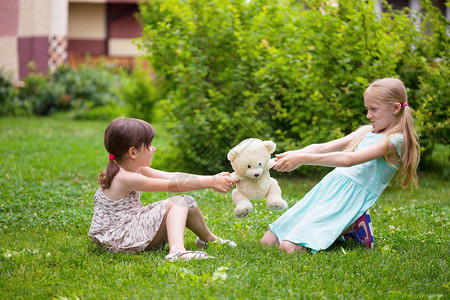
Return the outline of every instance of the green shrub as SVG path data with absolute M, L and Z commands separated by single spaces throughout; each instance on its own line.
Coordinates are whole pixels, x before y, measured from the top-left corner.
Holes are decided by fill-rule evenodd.
M 70 96 L 65 98 L 69 99 L 70 108 L 89 108 L 112 105 L 117 105 L 120 101 L 118 94 L 118 89 L 120 85 L 119 77 L 116 73 L 100 64 L 94 67 L 87 65 L 80 65 L 76 70 L 68 66 L 62 66 L 53 73 L 50 79 L 50 83 L 57 86 L 61 86 L 64 90 L 65 94 Z
M 120 96 L 126 103 L 129 109 L 129 116 L 132 117 L 142 119 L 151 122 L 155 120 L 154 116 L 155 112 L 155 104 L 162 99 L 163 95 L 162 89 L 163 85 L 153 80 L 151 74 L 151 70 L 146 69 L 139 63 L 130 74 L 123 73 L 121 77 L 121 83 Z
M 448 23 L 442 14 L 423 1 L 422 26 L 415 26 L 415 19 L 409 17 L 409 10 L 389 10 L 380 17 L 373 12 L 374 1 L 339 1 L 339 6 L 324 6 L 324 1 L 281 1 L 257 0 L 253 1 L 209 0 L 188 1 L 174 0 L 155 0 L 140 3 L 144 32 L 140 45 L 146 49 L 157 77 L 165 79 L 167 90 L 165 105 L 170 113 L 171 128 L 178 149 L 182 149 L 180 160 L 192 167 L 211 173 L 230 168 L 225 156 L 230 148 L 246 137 L 271 138 L 277 143 L 279 152 L 340 137 L 353 131 L 360 125 L 366 123 L 362 94 L 370 82 L 380 77 L 399 76 L 409 88 L 410 104 L 418 118 L 418 128 L 424 149 L 430 149 L 435 142 L 448 143 L 448 77 L 438 75 L 448 73 L 448 55 L 445 51 L 449 41 L 445 30 Z
M 0 116 L 17 115 L 27 115 L 30 113 L 29 109 L 24 102 L 19 100 L 18 96 L 18 92 L 11 81 L 11 77 L 4 73 L 3 70 L 0 70 Z
M 257 136 L 261 137 L 266 129 L 265 116 L 259 116 L 264 111 L 258 108 L 258 98 L 246 92 L 246 83 L 252 72 L 235 52 L 239 50 L 240 42 L 235 36 L 235 27 L 239 25 L 239 15 L 234 12 L 229 2 L 221 1 L 208 3 L 204 1 L 190 2 L 187 7 L 175 1 L 155 1 L 143 5 L 141 9 L 145 24 L 146 40 L 147 45 L 152 48 L 152 65 L 155 69 L 157 78 L 166 80 L 168 92 L 165 104 L 171 120 L 176 122 L 169 124 L 176 143 L 176 148 L 180 149 L 189 167 L 198 167 L 209 172 L 221 169 L 226 163 L 226 155 L 222 155 L 234 144 L 246 137 Z M 244 92 L 247 96 L 243 99 Z
M 73 115 L 74 119 L 79 120 L 99 120 L 110 121 L 115 118 L 120 117 L 124 117 L 128 116 L 128 109 L 124 107 L 117 106 L 111 105 L 106 106 L 99 106 L 91 108 L 81 109 L 75 111 Z
M 154 121 L 155 105 L 162 97 L 164 86 L 153 81 L 149 69 L 139 65 L 131 71 L 124 68 L 110 68 L 98 63 L 95 67 L 88 65 L 81 65 L 76 69 L 64 65 L 59 67 L 53 72 L 46 75 L 38 73 L 30 73 L 24 80 L 24 87 L 19 89 L 15 88 L 6 76 L 1 75 L 0 88 L 1 101 L 0 115 L 22 115 L 26 114 L 49 115 L 57 112 L 72 111 L 70 115 L 77 119 L 96 119 L 107 120 L 119 116 L 129 116 L 144 119 L 148 121 Z
M 6 76 L 1 75 L 0 88 L 1 101 L 0 115 L 22 115 L 26 114 L 49 115 L 57 112 L 72 111 L 69 115 L 77 119 L 96 119 L 107 120 L 119 116 L 128 116 L 154 121 L 155 105 L 162 97 L 164 85 L 153 81 L 149 69 L 139 65 L 131 71 L 125 68 L 112 68 L 99 64 L 95 66 L 81 65 L 76 69 L 64 65 L 59 67 L 53 72 L 44 75 L 40 73 L 30 73 L 24 80 L 24 87 L 19 89 L 15 88 Z
M 55 112 L 66 109 L 70 107 L 70 99 L 65 95 L 64 90 L 61 85 L 53 85 L 49 82 L 49 78 L 39 73 L 30 73 L 27 77 L 23 79 L 24 87 L 20 88 L 18 93 L 18 97 L 22 103 L 25 103 L 31 110 L 33 114 L 40 115 L 48 115 Z
M 422 20 L 413 50 L 409 53 L 404 53 L 402 60 L 398 67 L 398 73 L 405 82 L 406 86 L 410 88 L 409 93 L 409 97 L 414 105 L 416 116 L 416 122 L 421 140 L 422 155 L 425 162 L 430 160 L 434 149 L 437 144 L 449 145 L 450 132 L 450 122 L 448 117 L 450 113 L 450 79 L 449 37 L 446 31 L 449 27 L 449 23 L 437 8 L 432 6 L 429 1 L 421 1 L 422 7 L 431 13 L 421 15 Z
M 110 105 L 115 106 L 119 105 L 121 102 L 118 96 L 118 88 L 120 84 L 118 75 L 102 66 L 93 67 L 86 65 L 81 65 L 78 69 L 74 69 L 68 66 L 63 65 L 54 72 L 43 75 L 39 73 L 30 73 L 24 80 L 24 87 L 19 89 L 18 96 L 19 102 L 30 108 L 31 112 L 37 115 L 48 115 L 56 112 L 77 109 L 85 111 L 91 108 Z

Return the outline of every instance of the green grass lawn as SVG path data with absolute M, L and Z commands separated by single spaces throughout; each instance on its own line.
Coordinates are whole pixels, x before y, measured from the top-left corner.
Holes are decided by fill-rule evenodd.
M 0 118 L 0 190 L 0 299 L 41 298 L 71 299 L 86 298 L 227 298 L 231 299 L 264 298 L 322 298 L 409 299 L 450 299 L 449 260 L 450 248 L 449 229 L 449 183 L 438 174 L 430 174 L 421 179 L 419 189 L 410 191 L 391 184 L 371 211 L 375 234 L 375 248 L 368 250 L 352 242 L 337 245 L 317 254 L 284 254 L 275 249 L 259 247 L 259 241 L 269 224 L 282 213 L 267 210 L 262 202 L 255 203 L 254 213 L 242 220 L 234 218 L 230 192 L 224 195 L 205 190 L 191 193 L 196 199 L 211 229 L 219 236 L 234 239 L 239 247 L 232 249 L 222 246 L 213 247 L 207 251 L 218 258 L 211 260 L 170 263 L 164 260 L 168 249 L 138 254 L 113 254 L 104 252 L 92 243 L 87 235 L 92 214 L 92 198 L 96 188 L 96 176 L 108 164 L 107 154 L 103 147 L 103 133 L 107 124 L 103 122 L 78 122 L 55 118 L 10 119 Z M 285 200 L 291 206 L 300 199 L 319 179 L 279 179 Z M 158 134 L 154 142 L 158 150 L 155 154 L 154 167 L 160 167 L 171 163 L 163 160 L 170 149 L 162 127 L 156 126 Z M 170 194 L 156 193 L 143 195 L 143 202 L 148 203 L 166 198 Z M 194 235 L 186 231 L 186 248 L 194 249 Z

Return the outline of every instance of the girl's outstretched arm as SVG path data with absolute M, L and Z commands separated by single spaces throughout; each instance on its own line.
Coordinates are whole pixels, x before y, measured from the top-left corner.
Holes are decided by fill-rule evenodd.
M 353 140 L 357 134 L 356 132 L 353 132 L 346 136 L 329 142 L 317 144 L 312 144 L 305 147 L 299 150 L 289 151 L 290 152 L 314 153 L 326 153 L 344 150 Z
M 330 153 L 343 150 L 350 144 L 354 137 L 355 133 L 354 132 L 344 137 L 329 142 L 318 144 L 312 144 L 298 150 L 289 151 L 276 155 L 276 158 L 274 158 L 275 163 L 273 164 L 272 168 L 278 171 L 288 172 L 293 170 L 298 167 L 302 164 L 300 160 L 303 154 L 319 154 Z
M 138 168 L 137 172 L 145 176 L 152 178 L 166 179 L 169 180 L 184 178 L 191 178 L 192 176 L 196 176 L 203 177 L 200 175 L 195 175 L 186 173 L 178 172 L 168 172 L 155 169 L 148 167 Z M 232 185 L 233 187 L 235 184 L 236 179 L 233 178 L 230 173 L 226 172 L 223 172 L 216 175 L 220 175 L 224 176 L 229 177 L 233 180 Z M 221 183 L 219 180 L 218 182 L 214 182 L 220 186 L 217 187 L 213 186 L 212 189 L 217 192 L 225 192 L 221 189 L 220 185 Z
M 172 177 L 183 174 L 185 173 L 173 172 L 168 172 L 159 170 L 149 167 L 140 167 L 142 168 L 138 168 L 137 173 L 139 173 L 147 177 L 154 178 L 165 179 L 169 179 L 174 178 Z
M 124 195 L 132 191 L 155 192 L 172 192 L 174 193 L 187 192 L 200 189 L 209 188 L 224 193 L 228 191 L 234 186 L 235 182 L 231 178 L 229 173 L 222 173 L 212 176 L 195 175 L 186 173 L 173 173 L 160 171 L 148 168 L 141 168 L 141 174 L 132 172 L 128 172 L 124 170 L 119 172 L 115 178 L 114 184 L 116 184 L 115 188 L 121 190 Z M 149 175 L 157 176 L 155 177 L 149 177 Z
M 333 167 L 346 167 L 359 164 L 384 156 L 386 148 L 388 149 L 388 157 L 395 159 L 396 153 L 395 146 L 389 141 L 384 139 L 374 144 L 352 152 L 344 152 L 312 153 L 297 151 L 288 152 L 277 155 L 277 162 L 273 169 L 283 172 L 289 172 L 302 165 L 313 165 Z

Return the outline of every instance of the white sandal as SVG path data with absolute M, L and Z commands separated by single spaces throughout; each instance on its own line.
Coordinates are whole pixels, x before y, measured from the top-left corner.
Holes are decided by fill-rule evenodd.
M 233 248 L 236 247 L 237 247 L 237 245 L 234 241 L 228 240 L 223 240 L 223 239 L 219 237 L 214 241 L 210 242 L 206 242 L 202 240 L 199 238 L 196 239 L 195 244 L 196 244 L 198 248 L 208 249 L 209 245 L 209 243 L 217 243 L 222 245 L 226 244 Z
M 188 261 L 192 259 L 201 259 L 216 258 L 212 256 L 209 256 L 206 252 L 196 251 L 195 252 L 191 251 L 178 251 L 172 254 L 168 254 L 165 258 L 167 261 L 174 262 L 180 260 L 184 261 Z

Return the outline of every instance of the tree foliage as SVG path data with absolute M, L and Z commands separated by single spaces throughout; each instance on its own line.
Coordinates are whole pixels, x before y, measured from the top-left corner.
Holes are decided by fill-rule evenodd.
M 271 0 L 154 0 L 140 3 L 144 33 L 139 45 L 146 50 L 158 77 L 167 83 L 166 106 L 177 149 L 181 149 L 181 161 L 195 168 L 210 172 L 230 169 L 226 157 L 228 150 L 243 139 L 248 137 L 271 138 L 277 143 L 279 152 L 341 137 L 367 122 L 362 97 L 364 89 L 375 79 L 393 76 L 400 77 L 408 88 L 410 106 L 415 112 L 424 153 L 431 149 L 435 143 L 448 143 L 449 85 L 448 80 L 448 23 L 444 16 L 424 0 L 421 11 L 413 16 L 408 9 L 394 11 L 390 8 L 380 16 L 374 10 L 374 1 L 339 1 L 339 5 L 326 4 L 326 1 L 310 0 L 303 1 Z

